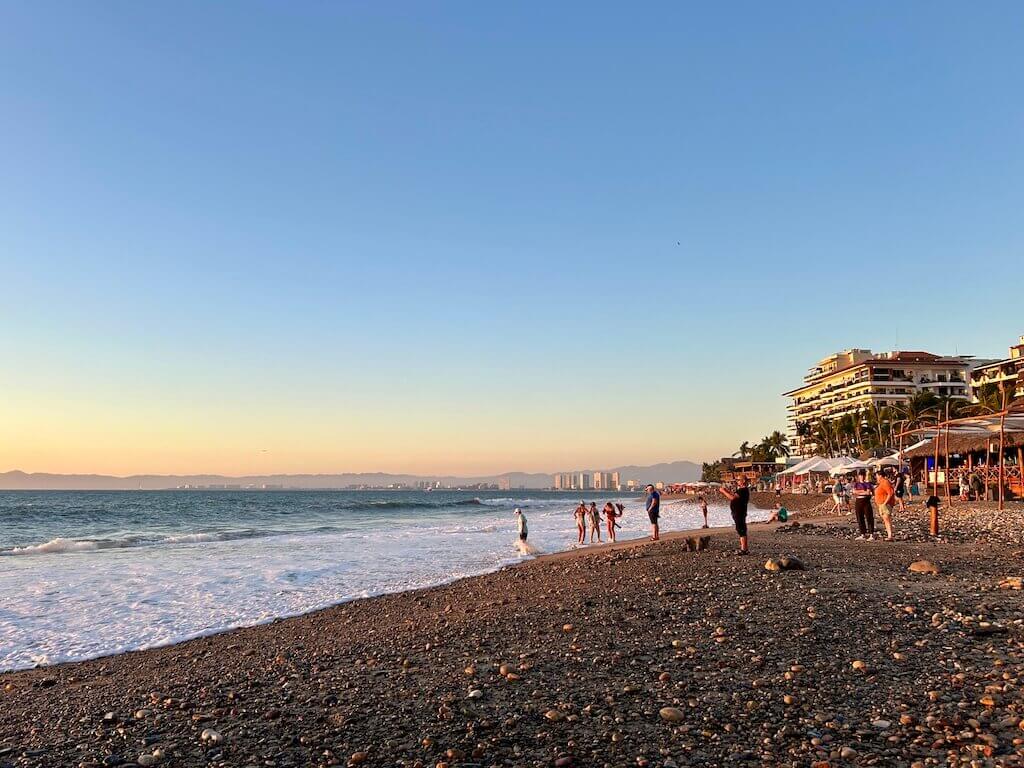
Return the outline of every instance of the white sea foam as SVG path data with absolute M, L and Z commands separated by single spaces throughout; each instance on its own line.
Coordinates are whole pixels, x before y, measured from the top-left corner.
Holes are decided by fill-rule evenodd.
M 77 552 L 94 551 L 100 548 L 100 543 L 95 541 L 70 539 L 57 537 L 41 544 L 14 548 L 2 554 L 19 555 L 52 554 L 71 552 Z
M 387 514 L 356 529 L 263 535 L 248 531 L 184 534 L 144 537 L 126 535 L 102 542 L 59 538 L 7 552 L 24 556 L 4 558 L 0 567 L 0 670 L 23 668 L 164 645 L 236 627 L 262 623 L 357 598 L 446 583 L 462 577 L 491 571 L 527 557 L 516 543 L 512 505 L 521 505 L 529 516 L 530 551 L 554 552 L 575 546 L 572 498 L 532 500 L 510 499 L 465 513 L 457 511 L 426 517 Z M 665 530 L 695 527 L 701 522 L 696 506 L 666 504 L 661 518 Z M 621 522 L 620 539 L 646 536 L 650 527 L 640 503 L 629 502 Z M 728 509 L 717 505 L 711 508 L 711 524 L 729 524 Z

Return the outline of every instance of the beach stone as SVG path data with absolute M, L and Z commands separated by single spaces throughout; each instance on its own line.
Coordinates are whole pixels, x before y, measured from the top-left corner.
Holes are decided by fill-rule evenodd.
M 805 565 L 801 559 L 795 556 L 789 555 L 779 558 L 779 564 L 783 570 L 806 570 Z
M 551 709 L 545 712 L 544 717 L 548 720 L 552 722 L 559 722 L 565 719 L 565 714 L 556 709 Z
M 782 570 L 781 561 L 774 559 L 770 558 L 765 562 L 764 569 L 770 571 L 778 571 Z
M 682 722 L 685 718 L 685 714 L 682 710 L 675 707 L 665 707 L 659 710 L 660 717 L 667 722 L 675 723 Z
M 222 743 L 224 739 L 223 735 L 217 730 L 210 728 L 205 728 L 200 735 L 200 740 L 214 745 Z
M 888 730 L 891 726 L 891 722 L 883 719 L 878 719 L 871 722 L 871 725 L 875 728 L 881 730 Z
M 940 573 L 939 567 L 933 562 L 926 560 L 920 560 L 912 562 L 908 567 L 908 570 L 915 573 L 923 573 L 936 575 Z
M 840 751 L 840 757 L 844 759 L 851 759 L 857 756 L 858 754 L 857 750 L 853 748 L 848 746 L 844 746 Z
M 136 760 L 136 764 L 143 767 L 159 765 L 160 758 L 153 754 L 145 753 L 140 755 Z

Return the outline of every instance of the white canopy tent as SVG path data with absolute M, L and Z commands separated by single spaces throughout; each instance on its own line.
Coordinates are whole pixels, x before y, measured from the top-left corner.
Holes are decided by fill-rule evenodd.
M 812 472 L 817 472 L 828 473 L 835 468 L 840 467 L 844 467 L 856 462 L 856 460 L 850 457 L 836 457 L 832 458 L 817 456 L 813 456 L 778 474 L 781 475 L 792 475 L 796 476 L 808 474 Z
M 880 467 L 899 467 L 901 462 L 897 454 L 883 457 L 870 460 L 868 463 L 871 467 L 879 468 Z
M 834 467 L 829 472 L 830 476 L 838 476 L 852 473 L 861 470 L 865 470 L 870 468 L 870 464 L 857 460 L 851 461 L 851 463 Z

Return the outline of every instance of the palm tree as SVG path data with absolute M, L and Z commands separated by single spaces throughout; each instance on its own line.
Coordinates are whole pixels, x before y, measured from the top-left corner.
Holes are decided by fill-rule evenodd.
M 859 441 L 859 418 L 854 414 L 846 414 L 833 421 L 833 430 L 836 437 L 836 448 L 838 452 L 845 452 L 849 450 L 851 446 Z
M 744 441 L 739 447 L 738 451 L 733 454 L 733 456 L 738 456 L 742 458 L 746 458 L 751 452 L 749 441 Z
M 812 438 L 820 451 L 830 456 L 834 454 L 837 446 L 839 437 L 836 428 L 835 420 L 823 420 L 819 419 L 812 425 Z
M 933 392 L 924 391 L 916 394 L 896 410 L 905 421 L 908 427 L 916 427 L 935 417 L 939 401 Z
M 999 384 L 989 382 L 981 386 L 976 395 L 978 402 L 963 409 L 973 415 L 990 415 L 1005 410 L 1007 397 L 1005 388 Z
M 872 401 L 863 413 L 864 426 L 870 431 L 871 445 L 862 447 L 877 448 L 885 448 L 891 440 L 891 413 L 889 407 L 880 407 Z
M 948 418 L 955 419 L 969 414 L 970 403 L 962 398 L 946 396 L 940 396 L 936 405 L 936 413 L 945 417 L 948 412 Z
M 779 431 L 775 429 L 765 440 L 774 458 L 782 456 L 790 456 L 790 449 L 787 436 Z

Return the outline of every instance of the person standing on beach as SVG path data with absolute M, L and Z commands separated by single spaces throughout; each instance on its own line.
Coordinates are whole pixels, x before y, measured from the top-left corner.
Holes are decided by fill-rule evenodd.
M 834 508 L 833 512 L 836 514 L 841 514 L 844 510 L 843 495 L 844 497 L 844 486 L 841 477 L 837 476 L 832 489 L 832 496 L 834 503 Z
M 901 513 L 906 511 L 906 508 L 904 498 L 907 492 L 907 475 L 901 470 L 897 473 L 895 485 L 895 495 L 898 505 L 899 510 Z
M 878 476 L 878 481 L 874 491 L 875 501 L 880 515 L 886 531 L 886 537 L 889 542 L 894 540 L 891 518 L 892 509 L 895 496 L 895 491 L 892 484 L 888 478 L 886 473 L 883 469 Z
M 659 541 L 659 535 L 660 499 L 660 494 L 651 483 L 646 486 L 648 494 L 646 501 L 645 506 L 651 525 L 652 533 L 651 537 L 653 541 Z
M 871 504 L 871 499 L 874 489 L 873 484 L 867 481 L 865 470 L 860 470 L 857 475 L 857 480 L 853 483 L 854 510 L 860 535 L 856 538 L 865 539 L 874 535 L 874 516 Z
M 607 526 L 608 540 L 613 543 L 617 540 L 615 530 L 618 525 L 616 519 L 620 513 L 615 504 L 609 501 L 604 507 L 603 510 Z
M 517 519 L 518 537 L 521 542 L 526 542 L 528 537 L 528 533 L 527 518 L 520 508 L 516 507 L 514 515 L 515 514 Z
M 730 509 L 736 531 L 739 537 L 740 548 L 737 552 L 738 555 L 749 555 L 748 538 L 747 515 L 750 495 L 747 478 L 742 476 L 738 479 L 736 490 L 732 491 L 723 485 L 719 490 L 725 497 L 729 499 Z
M 600 528 L 600 515 L 595 502 L 592 502 L 588 511 L 590 524 L 590 543 L 593 543 L 595 534 L 597 537 L 598 543 L 602 543 Z
M 578 537 L 578 544 L 582 545 L 585 544 L 586 534 L 586 516 L 587 512 L 585 502 L 581 500 L 574 513 L 577 527 Z
M 703 524 L 702 528 L 709 528 L 708 519 L 708 506 L 707 501 L 704 495 L 700 495 L 699 500 L 703 517 Z

